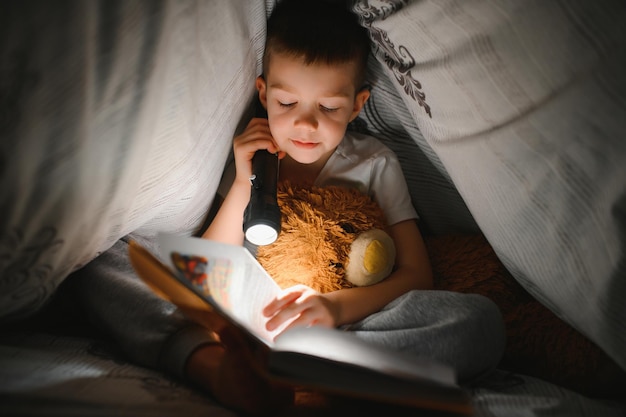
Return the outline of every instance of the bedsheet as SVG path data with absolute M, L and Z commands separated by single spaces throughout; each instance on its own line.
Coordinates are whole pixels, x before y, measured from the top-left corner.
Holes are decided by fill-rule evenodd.
M 0 415 L 20 417 L 74 416 L 81 417 L 104 416 L 163 417 L 175 415 L 206 417 L 231 417 L 237 414 L 217 404 L 211 397 L 161 373 L 128 363 L 112 343 L 102 339 L 53 334 L 39 331 L 17 330 L 0 336 Z M 516 417 L 520 416 L 585 417 L 622 417 L 626 415 L 626 403 L 591 399 L 535 378 L 501 371 L 497 371 L 477 385 L 468 389 L 471 394 L 475 417 Z M 284 413 L 290 416 L 310 416 L 310 409 L 302 410 L 295 407 Z M 323 409 L 325 415 L 333 416 L 333 409 Z

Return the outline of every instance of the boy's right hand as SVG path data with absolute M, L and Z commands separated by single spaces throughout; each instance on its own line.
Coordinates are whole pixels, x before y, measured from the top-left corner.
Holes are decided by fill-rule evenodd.
M 280 152 L 271 134 L 267 119 L 254 118 L 249 123 L 243 133 L 236 137 L 233 142 L 233 148 L 236 172 L 230 188 L 213 220 L 203 235 L 204 238 L 241 246 L 244 242 L 243 223 L 244 210 L 250 199 L 251 191 L 252 159 L 256 151 L 265 149 L 272 153 L 277 153 L 280 159 L 286 154 Z
M 280 150 L 272 137 L 267 118 L 253 118 L 249 123 L 243 133 L 234 139 L 233 146 L 236 170 L 236 174 L 235 181 L 244 181 L 248 182 L 252 174 L 252 159 L 256 151 L 264 149 L 271 153 L 278 153 L 280 159 L 285 155 Z

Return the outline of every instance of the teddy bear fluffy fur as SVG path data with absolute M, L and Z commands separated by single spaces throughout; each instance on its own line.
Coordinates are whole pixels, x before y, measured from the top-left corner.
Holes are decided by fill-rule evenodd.
M 302 187 L 284 183 L 279 186 L 277 193 L 278 204 L 282 213 L 281 231 L 275 243 L 257 248 L 257 258 L 282 289 L 297 284 L 303 284 L 323 293 L 354 286 L 346 277 L 350 262 L 363 261 L 351 251 L 353 242 L 362 234 L 375 230 L 383 231 L 385 227 L 385 217 L 381 209 L 372 199 L 355 189 L 337 186 L 321 187 L 314 186 Z M 392 239 L 386 236 L 389 242 L 389 265 L 385 277 L 390 272 L 395 256 Z

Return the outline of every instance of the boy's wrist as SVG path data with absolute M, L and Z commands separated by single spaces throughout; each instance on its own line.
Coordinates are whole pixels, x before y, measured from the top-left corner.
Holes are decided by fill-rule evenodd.
M 234 186 L 238 189 L 250 189 L 251 185 L 250 179 L 249 177 L 245 177 L 242 175 L 237 175 L 232 185 L 231 190 Z

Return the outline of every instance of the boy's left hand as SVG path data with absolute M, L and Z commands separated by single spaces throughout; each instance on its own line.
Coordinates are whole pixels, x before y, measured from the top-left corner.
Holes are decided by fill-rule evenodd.
M 271 317 L 266 324 L 267 330 L 272 331 L 278 328 L 285 323 L 290 322 L 283 330 L 297 326 L 307 326 L 320 325 L 330 327 L 336 327 L 337 308 L 329 299 L 322 294 L 305 285 L 297 285 L 286 289 L 276 298 L 265 307 L 263 311 L 264 316 Z

